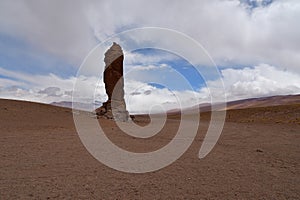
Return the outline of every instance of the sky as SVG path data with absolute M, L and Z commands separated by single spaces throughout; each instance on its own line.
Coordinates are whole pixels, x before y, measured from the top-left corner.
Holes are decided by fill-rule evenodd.
M 147 112 L 152 109 L 171 109 L 190 106 L 213 101 L 223 101 L 225 93 L 226 101 L 276 95 L 299 94 L 300 90 L 300 6 L 300 0 L 192 0 L 188 1 L 170 0 L 162 1 L 130 0 L 126 1 L 108 0 L 19 0 L 15 1 L 3 0 L 0 3 L 0 98 L 25 100 L 46 103 L 62 101 L 71 101 L 75 83 L 80 83 L 79 98 L 75 101 L 90 103 L 103 102 L 107 99 L 100 69 L 104 66 L 103 55 L 96 54 L 92 59 L 90 53 L 97 50 L 97 46 L 106 49 L 112 44 L 107 41 L 112 37 L 122 46 L 125 57 L 124 64 L 125 76 L 125 99 L 130 113 Z M 156 27 L 176 33 L 174 37 L 165 37 L 162 33 L 163 41 L 159 35 L 135 34 L 118 39 L 118 35 L 130 30 L 147 29 L 147 27 Z M 184 48 L 189 41 L 202 46 L 203 52 L 196 51 L 194 45 Z M 91 59 L 92 64 L 83 75 L 79 70 Z M 176 34 L 181 35 L 188 39 L 187 43 L 177 40 Z M 167 49 L 155 48 L 164 45 L 171 48 Z M 152 48 L 137 48 L 140 46 L 148 46 Z M 95 98 L 89 98 L 90 93 Z

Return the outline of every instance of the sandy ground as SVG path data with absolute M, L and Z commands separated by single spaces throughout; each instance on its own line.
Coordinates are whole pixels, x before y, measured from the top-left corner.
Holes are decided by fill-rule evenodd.
M 82 144 L 75 130 L 71 110 L 47 105 L 16 101 L 0 100 L 0 199 L 300 199 L 300 105 L 283 106 L 237 110 L 228 111 L 225 126 L 220 139 L 211 153 L 203 159 L 198 159 L 198 153 L 209 122 L 209 113 L 204 113 L 201 117 L 200 127 L 196 138 L 186 153 L 171 165 L 158 171 L 142 174 L 133 174 L 116 171 L 104 165 L 92 157 Z M 104 126 L 108 137 L 120 147 L 130 151 L 141 152 L 153 151 L 166 145 L 172 138 L 177 129 L 179 116 L 174 115 L 169 117 L 166 127 L 157 135 L 151 138 L 143 139 L 136 138 L 123 134 L 112 121 L 99 119 L 99 123 Z M 148 118 L 140 116 L 136 119 L 141 125 L 145 125 Z

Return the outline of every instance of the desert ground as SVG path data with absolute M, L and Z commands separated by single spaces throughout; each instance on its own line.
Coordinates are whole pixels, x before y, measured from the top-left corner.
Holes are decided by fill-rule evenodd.
M 200 127 L 193 143 L 183 156 L 167 167 L 157 171 L 141 174 L 124 173 L 110 168 L 96 160 L 86 149 L 81 142 L 75 128 L 71 109 L 42 104 L 9 100 L 0 100 L 0 199 L 296 199 L 300 199 L 300 104 L 240 109 L 227 111 L 226 122 L 221 136 L 213 150 L 203 159 L 198 159 L 198 153 L 209 123 L 210 117 L 210 112 L 201 113 Z M 99 121 L 109 139 L 120 147 L 133 152 L 144 152 L 153 151 L 166 145 L 174 136 L 178 127 L 180 114 L 171 114 L 168 118 L 166 125 L 159 134 L 147 139 L 137 138 L 123 134 L 112 120 L 90 118 Z M 147 124 L 148 116 L 136 116 L 136 123 L 143 125 Z

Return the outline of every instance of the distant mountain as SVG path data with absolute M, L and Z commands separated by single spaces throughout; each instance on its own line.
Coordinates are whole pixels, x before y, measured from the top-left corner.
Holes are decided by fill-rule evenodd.
M 300 95 L 287 95 L 283 96 L 274 96 L 268 97 L 254 98 L 242 100 L 235 101 L 227 103 L 227 110 L 238 109 L 250 108 L 259 107 L 265 107 L 272 106 L 283 105 L 300 104 Z
M 291 95 L 275 96 L 265 97 L 246 99 L 228 102 L 226 108 L 226 110 L 240 109 L 250 108 L 261 107 L 265 107 L 281 105 L 285 105 L 300 104 L 300 94 L 298 95 Z M 96 108 L 101 106 L 102 102 L 97 101 L 92 104 L 86 103 L 74 102 L 74 108 L 78 109 L 79 110 L 92 111 Z M 197 108 L 200 109 L 200 112 L 206 112 L 211 110 L 211 105 L 208 103 L 204 103 L 197 106 L 194 106 L 183 110 L 186 114 L 191 113 L 193 113 Z M 71 108 L 72 108 L 72 102 L 66 101 L 61 101 L 59 102 L 54 102 L 50 104 L 56 106 L 62 107 Z M 173 114 L 180 112 L 180 109 L 173 109 L 168 111 L 168 113 L 175 113 Z M 223 110 L 224 108 L 223 106 L 216 104 L 215 107 L 216 110 Z
M 72 102 L 65 101 L 62 101 L 58 102 L 53 102 L 49 104 L 52 105 L 60 107 L 72 108 Z
M 92 104 L 87 103 L 75 102 L 65 101 L 62 101 L 58 102 L 53 102 L 49 104 L 52 105 L 60 107 L 72 108 L 72 104 L 74 108 L 80 110 L 88 111 L 92 111 L 96 108 L 100 107 L 103 104 L 100 102 L 96 101 L 96 102 Z
M 244 109 L 248 108 L 267 107 L 272 106 L 287 105 L 300 104 L 300 94 L 296 95 L 289 95 L 275 96 L 265 97 L 246 99 L 228 102 L 225 108 L 222 105 L 216 104 L 214 109 L 217 110 L 222 110 L 227 109 L 225 110 Z M 211 111 L 211 104 L 207 103 L 203 103 L 205 104 L 199 104 L 198 106 L 194 106 L 183 110 L 183 112 L 187 114 L 195 112 L 196 110 L 200 110 L 200 112 L 204 112 Z M 178 109 L 174 109 L 169 111 L 167 112 L 173 115 L 181 111 Z

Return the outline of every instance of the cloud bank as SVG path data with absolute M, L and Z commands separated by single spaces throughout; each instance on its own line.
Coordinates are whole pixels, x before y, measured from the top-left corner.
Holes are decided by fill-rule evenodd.
M 0 68 L 0 72 L 8 78 L 0 77 L 0 90 L 2 98 L 15 99 L 19 99 L 49 103 L 56 101 L 72 101 L 72 95 L 73 85 L 76 81 L 80 81 L 83 88 L 80 89 L 81 102 L 92 103 L 96 101 L 104 102 L 107 97 L 105 93 L 104 85 L 102 80 L 98 80 L 97 77 L 79 77 L 77 80 L 74 76 L 67 79 L 63 79 L 52 74 L 45 76 L 37 76 L 33 77 L 27 74 L 13 72 Z M 263 96 L 294 94 L 300 93 L 300 76 L 287 71 L 277 69 L 269 65 L 263 64 L 252 68 L 236 69 L 225 69 L 221 71 L 225 84 L 225 89 L 228 101 L 233 100 Z M 145 82 L 137 81 L 128 78 L 125 82 L 125 98 L 128 108 L 131 113 L 142 113 L 155 112 L 163 110 L 168 110 L 180 107 L 190 107 L 202 103 L 210 102 L 211 96 L 210 92 L 206 86 L 196 91 L 188 90 L 182 91 L 170 90 L 167 88 L 158 88 Z M 217 91 L 221 89 L 216 87 L 216 81 L 208 81 L 209 89 Z M 84 99 L 91 94 L 95 93 L 95 99 Z M 25 82 L 31 89 L 22 88 Z M 16 77 L 19 81 L 10 81 Z M 181 99 L 181 106 L 177 99 Z M 98 85 L 93 84 L 98 81 Z
M 7 0 L 0 3 L 0 21 L 1 33 L 24 39 L 30 45 L 66 60 L 77 67 L 93 46 L 112 35 L 131 28 L 152 26 L 168 28 L 180 31 L 190 36 L 202 44 L 212 56 L 218 65 L 225 66 L 251 66 L 265 63 L 299 73 L 300 54 L 300 26 L 297 25 L 300 18 L 300 4 L 298 0 L 255 1 L 223 0 L 207 0 L 201 1 L 193 0 L 188 2 L 176 0 L 171 2 L 155 0 L 151 1 L 141 0 L 119 1 L 114 0 L 106 1 L 68 1 L 45 1 L 29 0 L 11 1 Z M 257 5 L 250 12 L 245 3 L 249 5 Z

